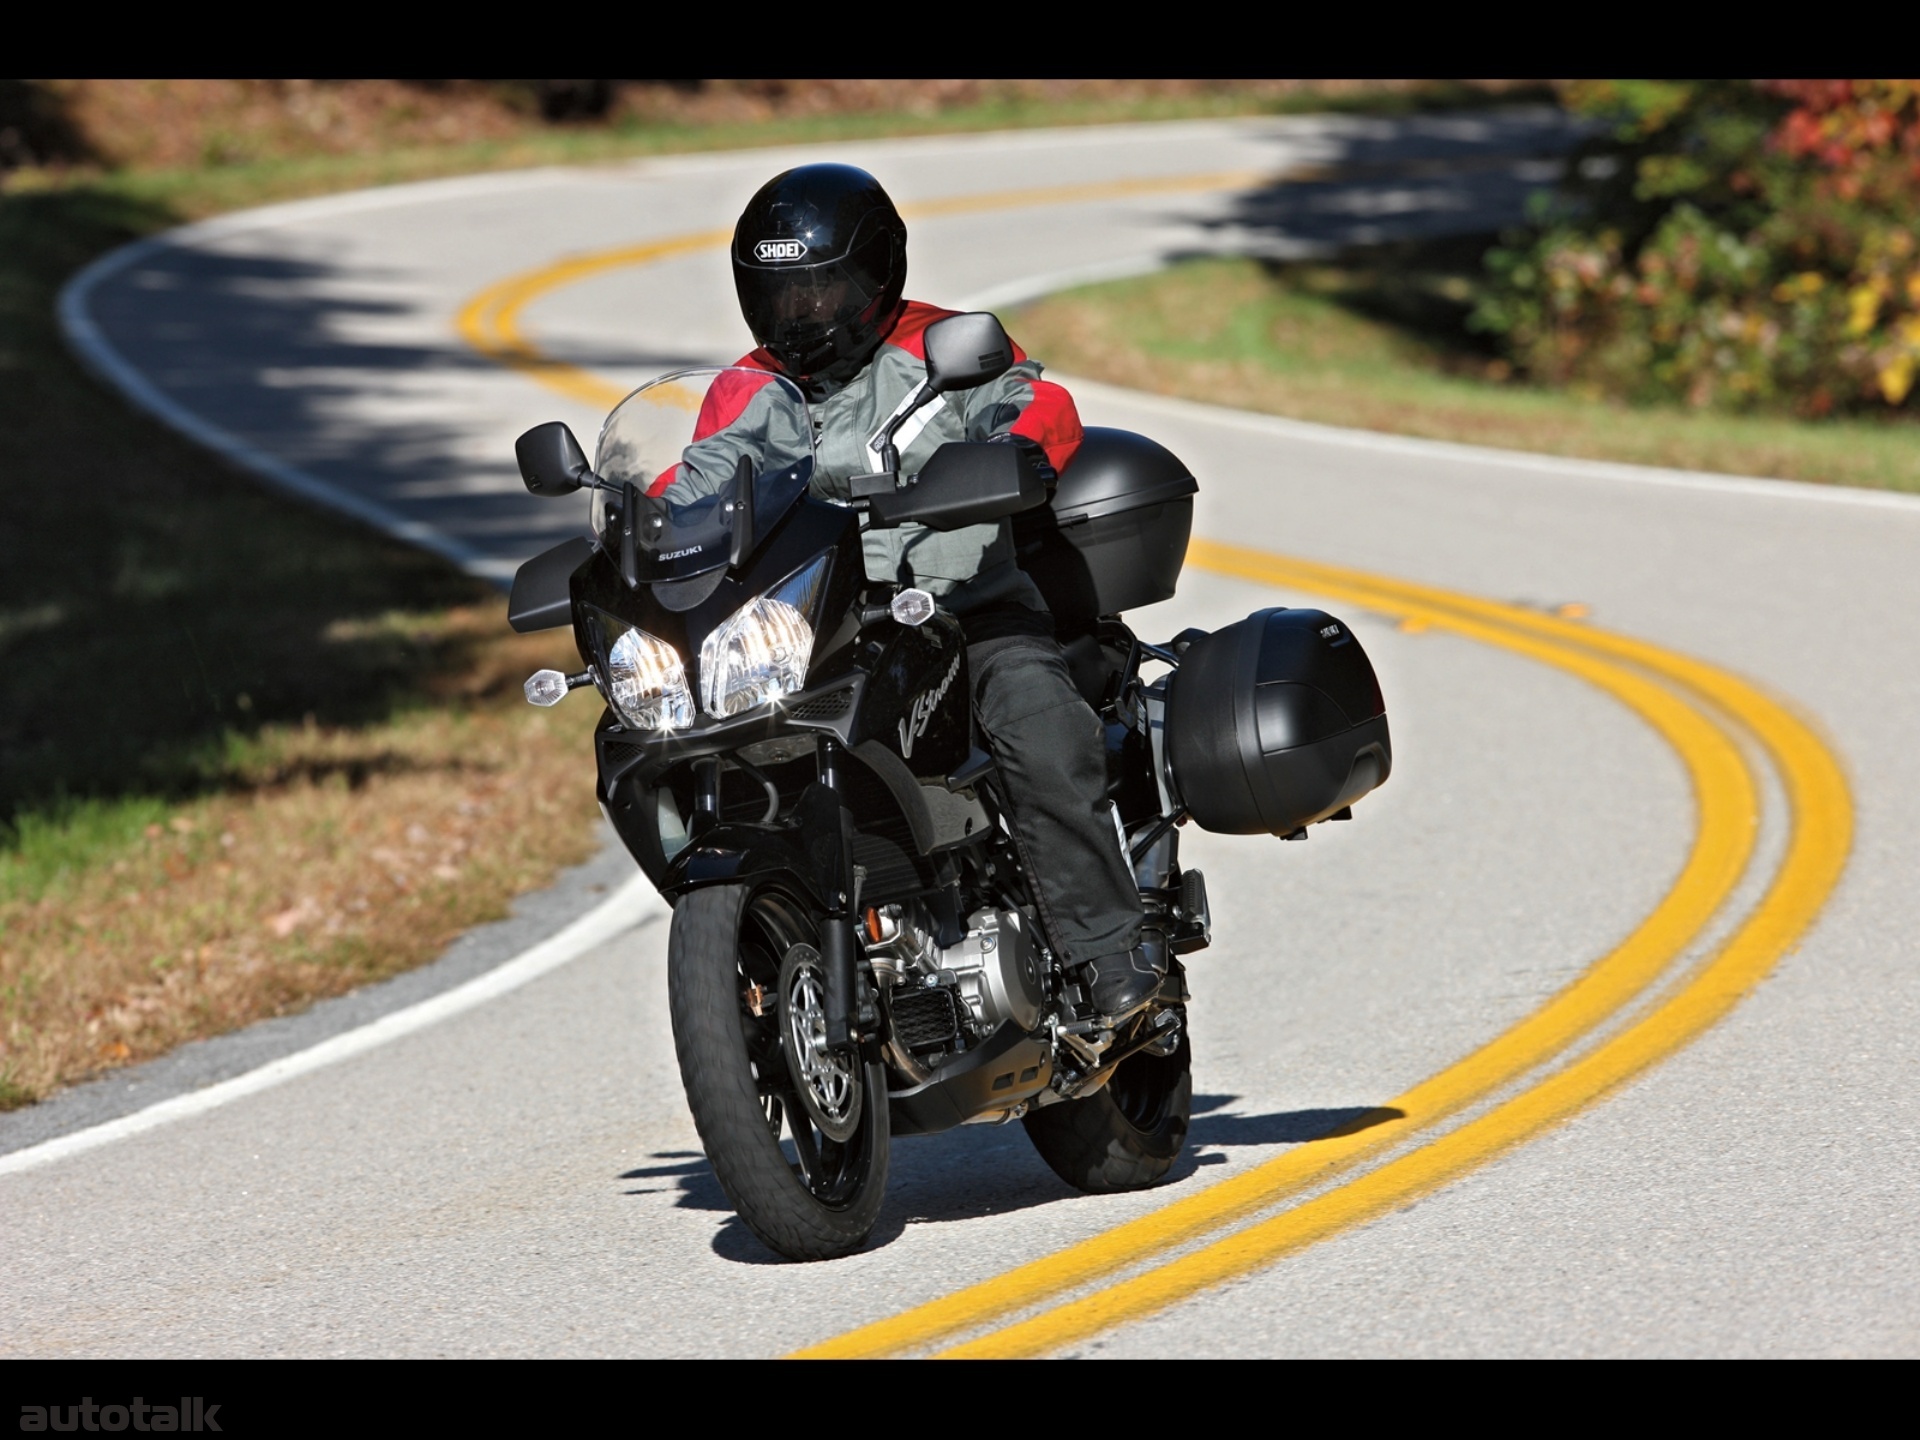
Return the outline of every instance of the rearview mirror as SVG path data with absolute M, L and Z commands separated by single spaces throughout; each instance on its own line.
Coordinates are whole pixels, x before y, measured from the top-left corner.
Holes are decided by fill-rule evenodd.
M 564 422 L 548 422 L 528 430 L 516 440 L 515 451 L 524 484 L 530 493 L 545 498 L 563 496 L 574 492 L 595 480 L 582 449 L 569 427 Z
M 899 457 L 893 439 L 913 413 L 945 393 L 977 387 L 1005 373 L 1013 364 L 1013 345 L 997 318 L 988 312 L 972 312 L 948 316 L 925 329 L 923 337 L 928 377 L 906 405 L 900 409 L 870 438 L 869 447 L 882 460 L 879 473 L 853 477 L 855 496 L 886 492 L 897 480 Z
M 975 387 L 1002 376 L 1014 364 L 1012 343 L 998 319 L 989 312 L 973 312 L 949 316 L 929 326 L 924 333 L 928 389 L 941 394 Z

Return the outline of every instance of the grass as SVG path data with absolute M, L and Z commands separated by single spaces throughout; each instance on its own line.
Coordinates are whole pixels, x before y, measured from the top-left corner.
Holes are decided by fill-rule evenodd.
M 1464 328 L 1487 236 L 1384 248 L 1338 262 L 1273 265 L 1245 259 L 1193 259 L 1156 274 L 1069 291 L 1028 305 L 1010 323 L 1024 346 L 1063 371 L 1146 390 L 1313 421 L 1460 442 L 1611 461 L 1920 492 L 1920 428 L 1910 421 L 1818 421 L 1626 405 L 1520 383 L 1489 346 Z
M 591 706 L 534 713 L 519 697 L 528 670 L 573 661 L 567 636 L 513 637 L 498 592 L 437 559 L 270 492 L 125 407 L 81 372 L 57 337 L 52 304 L 62 279 L 95 253 L 181 218 L 135 185 L 97 181 L 23 187 L 0 198 L 0 687 L 0 1109 L 28 1103 L 65 1083 L 416 965 L 591 848 L 594 811 L 587 743 Z
M 507 898 L 545 881 L 558 863 L 585 858 L 593 816 L 586 738 L 593 711 L 530 712 L 516 694 L 414 710 L 363 728 L 266 726 L 211 792 L 161 808 L 148 797 L 90 805 L 82 825 L 62 827 L 66 838 L 85 830 L 81 862 L 44 871 L 0 900 L 0 927 L 7 935 L 0 987 L 6 1049 L 3 1102 L 32 1100 L 64 1082 L 385 977 L 433 956 L 466 927 L 501 914 Z

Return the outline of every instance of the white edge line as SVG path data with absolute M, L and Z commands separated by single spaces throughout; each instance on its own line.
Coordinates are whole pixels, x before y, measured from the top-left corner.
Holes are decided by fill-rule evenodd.
M 354 517 L 389 536 L 444 557 L 471 574 L 502 585 L 510 581 L 516 568 L 511 562 L 488 557 L 431 526 L 407 518 L 377 502 L 334 485 L 280 459 L 193 413 L 162 392 L 114 349 L 88 311 L 88 301 L 97 285 L 159 249 L 171 247 L 184 232 L 170 232 L 117 249 L 88 265 L 61 290 L 56 310 L 64 338 L 82 362 L 139 408 L 179 432 L 281 490 Z
M 32 1169 L 213 1110 L 369 1051 L 495 999 L 565 965 L 599 945 L 668 910 L 645 877 L 637 875 L 594 909 L 550 938 L 461 985 L 225 1081 L 151 1105 L 133 1113 L 0 1156 L 0 1176 Z
M 1146 275 L 1168 268 L 1168 261 L 1164 254 L 1155 252 L 1129 256 L 1076 268 L 1018 279 L 974 293 L 954 303 L 954 308 L 965 311 L 978 310 L 996 311 L 1021 305 L 1056 292 L 1094 284 Z
M 511 991 L 574 960 L 597 945 L 666 910 L 664 903 L 644 876 L 637 875 L 607 900 L 555 935 L 464 984 L 235 1077 L 116 1118 L 0 1156 L 0 1176 L 29 1170 L 215 1109 L 411 1034 Z M 65 339 L 83 363 L 140 408 L 191 439 L 285 491 L 351 515 L 390 536 L 445 557 L 469 573 L 503 585 L 517 567 L 484 556 L 451 537 L 284 462 L 186 409 L 161 392 L 113 348 L 87 310 L 91 294 L 100 283 L 158 250 L 242 227 L 237 216 L 187 227 L 126 245 L 90 263 L 61 289 L 56 310 Z M 273 207 L 265 223 L 284 222 L 326 210 L 367 207 L 328 201 L 352 201 L 358 197 L 328 197 L 324 200 Z
M 1352 429 L 1207 405 L 1199 402 L 1126 389 L 1056 372 L 1056 378 L 1077 392 L 1182 418 L 1323 444 L 1414 456 L 1440 461 L 1533 471 L 1559 477 L 1658 485 L 1782 500 L 1813 501 L 1920 513 L 1920 495 L 1782 479 L 1719 474 L 1548 455 Z

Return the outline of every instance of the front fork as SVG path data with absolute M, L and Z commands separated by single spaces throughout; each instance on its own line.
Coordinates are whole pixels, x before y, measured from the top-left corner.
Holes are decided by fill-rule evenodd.
M 877 1011 L 861 1004 L 855 919 L 858 898 L 853 861 L 853 819 L 841 789 L 839 741 L 823 735 L 817 744 L 818 779 L 801 797 L 793 816 L 805 850 L 807 871 L 828 911 L 821 920 L 822 958 L 826 974 L 826 1043 L 833 1049 L 848 1050 L 857 1045 L 861 1026 L 878 1021 Z M 721 760 L 716 755 L 695 761 L 695 811 L 687 829 L 692 843 L 720 822 Z
M 838 741 L 823 735 L 818 743 L 819 783 L 823 792 L 821 810 L 831 810 L 833 838 L 832 856 L 821 855 L 830 873 L 826 899 L 831 908 L 822 923 L 823 957 L 826 973 L 826 1042 L 833 1049 L 851 1049 L 857 1042 L 860 1016 L 857 942 L 854 928 L 857 900 L 852 857 L 853 819 L 840 788 Z

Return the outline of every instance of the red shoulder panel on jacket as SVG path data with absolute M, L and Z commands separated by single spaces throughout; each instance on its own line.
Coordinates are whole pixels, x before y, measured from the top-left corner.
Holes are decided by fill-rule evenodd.
M 924 332 L 929 325 L 956 312 L 917 301 L 906 301 L 899 319 L 885 338 L 885 343 L 902 349 L 918 360 L 925 361 Z
M 1033 398 L 1011 427 L 1012 434 L 1028 438 L 1040 444 L 1057 471 L 1064 471 L 1080 447 L 1084 438 L 1083 427 L 1072 397 L 1063 387 L 1045 380 L 1032 381 Z
M 752 368 L 743 364 L 718 375 L 706 393 L 695 426 L 692 439 L 696 442 L 722 431 L 739 419 L 754 395 L 773 378 L 770 372 L 743 374 L 742 370 Z

